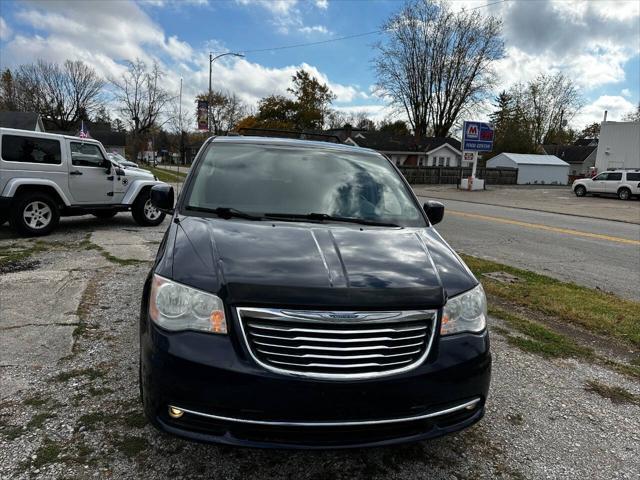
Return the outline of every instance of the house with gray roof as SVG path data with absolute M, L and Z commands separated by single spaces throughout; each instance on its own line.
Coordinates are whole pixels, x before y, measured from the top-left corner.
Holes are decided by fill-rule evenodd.
M 336 135 L 346 144 L 373 149 L 385 155 L 398 166 L 436 166 L 447 167 L 468 166 L 462 164 L 462 155 L 460 141 L 449 137 L 429 137 L 417 138 L 411 135 L 394 135 L 388 132 L 372 131 L 360 129 L 351 129 L 348 125 L 343 129 L 330 131 Z
M 597 140 L 591 139 L 589 145 L 578 144 L 568 145 L 542 145 L 542 153 L 549 155 L 553 155 L 570 164 L 570 170 L 569 175 L 574 176 L 588 176 L 590 167 L 594 167 L 597 154 Z
M 41 132 L 45 132 L 41 116 L 35 112 L 0 111 L 0 127 Z

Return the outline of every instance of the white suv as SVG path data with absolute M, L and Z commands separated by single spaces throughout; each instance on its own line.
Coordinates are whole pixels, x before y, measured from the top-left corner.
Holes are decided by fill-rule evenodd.
M 634 196 L 640 195 L 640 169 L 624 170 L 619 169 L 603 172 L 592 178 L 577 179 L 572 183 L 572 188 L 577 197 L 582 197 L 589 194 L 617 195 L 619 199 L 624 200 L 630 199 Z
M 109 158 L 102 144 L 95 140 L 48 133 L 0 128 L 0 226 L 7 220 L 20 233 L 28 236 L 47 235 L 57 224 L 60 216 L 92 214 L 101 219 L 111 218 L 120 211 L 131 211 L 134 221 L 143 226 L 159 225 L 166 215 L 154 208 L 150 201 L 150 188 L 160 183 L 151 172 L 139 169 L 123 169 Z

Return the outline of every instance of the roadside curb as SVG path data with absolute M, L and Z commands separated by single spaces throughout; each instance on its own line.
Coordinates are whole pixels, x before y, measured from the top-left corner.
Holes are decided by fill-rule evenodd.
M 516 209 L 530 211 L 548 213 L 563 215 L 568 216 L 595 219 L 623 223 L 633 225 L 640 225 L 640 221 L 636 222 L 625 220 L 614 219 L 596 216 L 579 214 L 575 214 L 546 210 L 542 210 L 534 208 L 522 207 L 491 203 L 469 200 L 465 200 L 449 198 L 446 198 L 416 194 L 417 197 L 429 198 L 435 200 L 444 201 L 448 200 L 476 204 L 493 206 Z

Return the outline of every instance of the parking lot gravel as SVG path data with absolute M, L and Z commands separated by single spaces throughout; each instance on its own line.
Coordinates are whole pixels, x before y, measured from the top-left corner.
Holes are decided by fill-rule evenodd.
M 324 451 L 261 450 L 190 443 L 156 431 L 144 420 L 138 394 L 138 322 L 142 285 L 167 223 L 154 228 L 139 228 L 128 215 L 120 214 L 108 222 L 87 217 L 64 219 L 55 234 L 37 241 L 16 238 L 6 226 L 0 227 L 0 252 L 29 248 L 34 251 L 0 276 L 0 311 L 0 351 L 9 349 L 17 354 L 0 356 L 0 478 L 5 479 L 167 479 L 223 478 L 228 479 L 320 479 L 373 478 L 412 479 L 545 478 L 636 479 L 640 470 L 640 385 L 638 381 L 585 361 L 570 359 L 549 360 L 520 350 L 505 341 L 504 332 L 510 327 L 497 319 L 492 319 L 493 378 L 486 416 L 479 424 L 455 435 L 431 441 L 388 448 Z M 587 387 L 594 383 L 627 392 L 627 396 L 610 396 Z M 64 342 L 54 341 L 48 332 L 58 326 L 65 329 Z M 29 284 L 24 278 L 38 278 L 38 272 L 51 281 Z M 55 281 L 67 275 L 75 281 L 66 284 Z M 66 301 L 54 302 L 47 288 Z M 22 306 L 33 311 L 15 314 Z

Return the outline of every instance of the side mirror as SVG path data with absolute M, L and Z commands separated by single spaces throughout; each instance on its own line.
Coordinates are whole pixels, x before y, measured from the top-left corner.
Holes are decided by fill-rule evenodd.
M 123 169 L 119 167 L 115 167 L 115 174 L 119 176 L 121 176 L 125 175 L 125 173 Z
M 150 196 L 151 202 L 157 209 L 165 213 L 173 213 L 174 207 L 174 192 L 173 188 L 169 185 L 164 184 L 162 185 L 156 185 L 151 188 Z
M 441 202 L 435 201 L 428 201 L 422 206 L 429 220 L 432 225 L 438 224 L 443 219 L 445 206 Z

